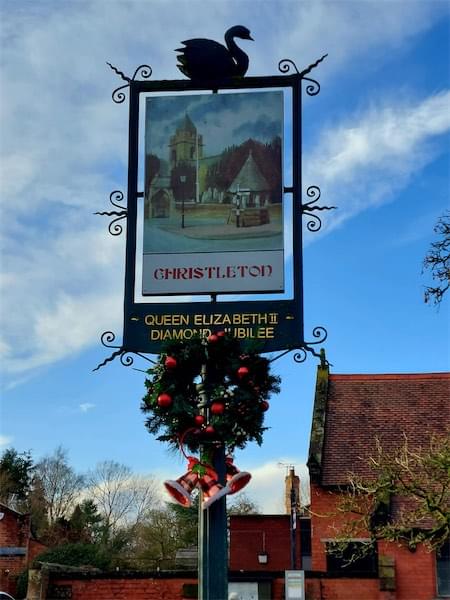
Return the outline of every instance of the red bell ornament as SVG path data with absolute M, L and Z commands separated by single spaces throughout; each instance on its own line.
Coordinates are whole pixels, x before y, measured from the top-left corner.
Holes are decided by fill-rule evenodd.
M 228 486 L 222 486 L 214 477 L 207 473 L 203 477 L 199 478 L 198 482 L 202 490 L 203 494 L 203 499 L 202 508 L 207 509 L 211 504 L 225 495 L 231 490 Z
M 171 370 L 177 367 L 177 361 L 174 357 L 168 356 L 167 356 L 165 360 L 164 364 L 167 369 Z
M 163 393 L 158 396 L 157 401 L 158 406 L 162 408 L 167 408 L 171 406 L 173 402 L 173 400 L 171 396 L 167 393 Z
M 233 460 L 230 456 L 226 458 L 225 466 L 226 468 L 226 478 L 227 486 L 230 490 L 229 493 L 232 494 L 239 492 L 240 490 L 248 484 L 251 478 L 251 474 L 245 471 L 241 471 L 233 464 Z
M 192 503 L 191 493 L 198 483 L 198 475 L 190 470 L 176 480 L 168 480 L 163 483 L 167 491 L 174 500 L 183 507 L 190 507 Z
M 237 370 L 237 375 L 239 379 L 243 379 L 245 377 L 249 374 L 249 370 L 248 367 L 242 366 Z

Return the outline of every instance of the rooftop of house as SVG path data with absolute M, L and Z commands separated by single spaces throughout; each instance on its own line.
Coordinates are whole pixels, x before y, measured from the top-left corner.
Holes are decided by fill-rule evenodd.
M 368 457 L 375 455 L 377 437 L 385 451 L 393 451 L 401 445 L 406 434 L 410 448 L 417 449 L 426 445 L 432 434 L 445 435 L 450 425 L 450 373 L 380 374 L 330 374 L 328 365 L 323 361 L 318 370 L 308 464 L 312 481 L 323 486 L 337 486 L 346 484 L 349 472 L 364 476 L 370 476 Z

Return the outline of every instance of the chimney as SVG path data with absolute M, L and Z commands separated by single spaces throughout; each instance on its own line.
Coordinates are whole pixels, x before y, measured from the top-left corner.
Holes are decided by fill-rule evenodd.
M 289 467 L 289 474 L 285 478 L 285 508 L 286 514 L 291 514 L 291 503 L 294 499 L 296 512 L 298 513 L 300 509 L 300 480 L 299 476 L 295 475 L 295 471 L 294 467 Z M 292 490 L 294 490 L 294 494 L 292 494 Z

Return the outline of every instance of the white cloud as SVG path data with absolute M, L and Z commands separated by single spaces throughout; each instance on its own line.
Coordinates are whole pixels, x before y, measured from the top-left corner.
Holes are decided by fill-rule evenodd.
M 245 463 L 245 455 L 243 455 L 241 463 L 237 465 L 240 470 L 247 470 L 252 474 L 252 478 L 250 482 L 241 492 L 247 496 L 256 503 L 262 512 L 268 514 L 274 514 L 285 513 L 285 506 L 284 501 L 285 487 L 286 465 L 294 466 L 296 474 L 300 477 L 301 487 L 302 503 L 306 504 L 309 499 L 309 494 L 308 490 L 309 482 L 309 475 L 305 463 L 298 458 L 288 457 L 281 457 L 265 463 L 247 466 Z
M 0 435 L 0 447 L 6 446 L 10 444 L 13 440 L 13 438 L 14 437 L 1 434 Z
M 79 408 L 82 413 L 85 413 L 94 408 L 96 405 L 92 403 L 87 402 L 79 405 Z
M 305 181 L 308 185 L 320 182 L 322 197 L 319 203 L 338 205 L 338 210 L 328 214 L 324 220 L 328 231 L 364 210 L 391 200 L 396 192 L 402 189 L 426 165 L 448 147 L 441 137 L 450 131 L 450 91 L 444 91 L 419 101 L 386 103 L 382 106 L 374 106 L 361 115 L 351 115 L 343 122 L 322 132 L 319 142 L 310 152 L 305 167 Z
M 130 76 L 137 65 L 147 62 L 154 68 L 153 79 L 178 78 L 174 50 L 185 37 L 205 36 L 220 40 L 225 30 L 239 21 L 250 24 L 255 42 L 245 46 L 250 56 L 250 74 L 271 74 L 282 57 L 293 58 L 300 69 L 326 51 L 330 56 L 321 66 L 321 81 L 337 76 L 349 65 L 362 60 L 366 69 L 379 69 L 372 56 L 377 48 L 377 60 L 387 61 L 391 53 L 440 18 L 442 2 L 409 2 L 406 21 L 403 3 L 357 2 L 299 2 L 259 3 L 256 18 L 254 2 L 176 2 L 124 0 L 109 3 L 107 20 L 104 0 L 79 3 L 3 3 L 1 8 L 2 86 L 0 117 L 2 124 L 0 147 L 2 215 L 2 336 L 0 347 L 3 368 L 10 374 L 25 373 L 74 354 L 98 342 L 99 334 L 108 328 L 118 332 L 121 322 L 123 268 L 123 242 L 106 234 L 107 219 L 90 216 L 94 211 L 107 210 L 109 192 L 126 187 L 127 125 L 127 104 L 117 105 L 110 101 L 110 91 L 123 82 L 104 64 L 109 60 Z M 443 110 L 447 95 L 437 95 L 414 105 L 379 108 L 325 133 L 308 166 L 306 181 L 323 185 L 324 202 L 340 204 L 339 214 L 333 217 L 335 223 L 389 197 L 397 186 L 434 155 L 435 148 L 426 143 L 446 128 Z M 332 196 L 342 182 L 350 184 L 348 196 Z M 368 175 L 370 190 L 360 186 L 357 178 Z M 384 128 L 378 128 L 377 117 L 382 117 Z M 368 140 L 377 139 L 376 149 Z

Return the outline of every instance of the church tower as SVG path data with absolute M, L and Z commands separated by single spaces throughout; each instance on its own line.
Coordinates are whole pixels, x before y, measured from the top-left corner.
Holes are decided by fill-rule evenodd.
M 196 160 L 200 160 L 203 156 L 203 136 L 199 135 L 195 126 L 187 113 L 181 121 L 174 134 L 170 139 L 169 145 L 170 167 L 172 169 L 181 163 L 186 163 L 194 165 Z

